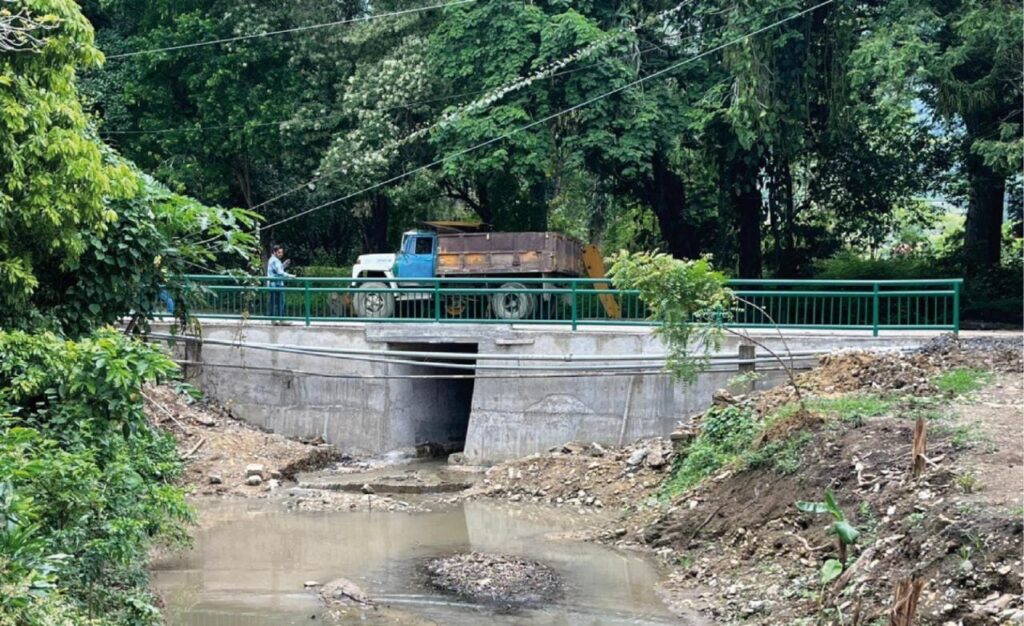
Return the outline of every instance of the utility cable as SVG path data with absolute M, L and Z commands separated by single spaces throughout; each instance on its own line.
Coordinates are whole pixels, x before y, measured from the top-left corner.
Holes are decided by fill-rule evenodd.
M 359 190 L 309 208 L 266 225 L 261 225 L 261 229 L 272 228 L 377 189 L 427 170 L 511 137 L 517 134 L 568 114 L 608 97 L 637 86 L 688 65 L 704 57 L 744 41 L 759 34 L 833 3 L 835 0 L 824 1 L 750 32 L 708 49 L 688 58 L 623 85 L 587 99 L 573 106 L 541 118 L 490 139 L 460 150 Z M 211 238 L 200 243 L 207 243 L 217 238 Z
M 167 134 L 182 132 L 203 132 L 216 130 L 251 129 L 266 127 L 280 126 L 291 123 L 301 124 L 337 118 L 348 114 L 343 111 L 319 116 L 307 117 L 290 117 L 268 122 L 240 124 L 220 124 L 197 126 L 183 126 L 159 129 L 100 129 L 100 135 L 134 135 Z M 410 109 L 417 106 L 453 100 L 467 96 L 473 96 L 493 91 L 492 87 L 485 89 L 455 94 L 372 110 L 381 112 Z M 608 62 L 604 61 L 554 73 L 547 77 L 551 78 L 594 68 Z M 636 54 L 642 55 L 658 49 L 655 45 L 638 51 Z M 316 181 L 314 180 L 302 184 L 294 189 L 297 191 Z M 269 200 L 256 206 L 261 206 L 274 200 Z
M 136 51 L 105 56 L 109 60 L 120 59 L 150 54 L 203 47 L 253 39 L 315 30 L 343 25 L 423 12 L 471 3 L 477 0 L 455 0 L 450 2 L 378 14 L 314 24 L 272 31 L 242 35 L 218 39 Z
M 484 370 L 505 371 L 550 371 L 554 369 L 563 372 L 617 371 L 652 371 L 663 372 L 664 363 L 608 364 L 604 363 L 587 365 L 557 364 L 548 365 L 498 364 L 468 364 L 396 358 L 391 358 L 382 353 L 377 356 L 330 353 L 313 348 L 302 347 L 294 348 L 276 345 L 256 344 L 221 340 L 189 338 L 188 341 L 217 346 L 235 347 L 236 348 L 339 360 L 455 370 L 476 371 Z M 763 356 L 751 358 L 721 358 L 713 360 L 715 365 L 733 365 L 763 362 L 775 362 L 775 357 Z M 149 336 L 158 341 L 167 341 L 168 335 L 152 334 Z M 516 357 L 510 356 L 507 360 L 514 361 Z M 183 339 L 179 336 L 174 339 Z
M 177 335 L 165 333 L 149 333 L 150 337 L 168 341 L 178 340 L 196 343 L 215 342 L 210 344 L 238 348 L 276 347 L 303 350 L 312 350 L 318 353 L 363 356 L 379 356 L 383 355 L 406 358 L 423 358 L 482 361 L 491 360 L 514 361 L 547 361 L 561 363 L 596 361 L 601 362 L 626 361 L 665 361 L 669 355 L 665 354 L 616 354 L 598 355 L 569 353 L 565 354 L 534 354 L 424 351 L 316 347 L 312 348 L 303 345 L 220 340 L 207 340 L 185 335 Z M 821 351 L 809 350 L 786 353 L 798 357 L 809 357 L 821 355 Z M 725 359 L 735 359 L 734 355 L 710 355 L 710 360 Z M 763 354 L 754 358 L 774 358 L 767 354 Z
M 311 377 L 348 380 L 486 380 L 546 379 L 569 378 L 581 378 L 651 376 L 666 376 L 670 373 L 663 371 L 580 372 L 568 373 L 563 372 L 477 375 L 471 374 L 343 374 L 271 367 L 233 364 L 223 364 L 181 359 L 172 359 L 176 364 L 203 368 L 228 369 L 258 372 L 266 372 Z M 776 371 L 784 371 L 785 367 L 758 367 L 757 372 Z M 722 369 L 718 370 L 709 368 L 701 371 L 711 373 L 734 370 Z

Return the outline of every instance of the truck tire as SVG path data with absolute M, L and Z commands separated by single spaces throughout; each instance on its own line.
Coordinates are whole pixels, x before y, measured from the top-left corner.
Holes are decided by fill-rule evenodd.
M 518 320 L 529 318 L 533 313 L 536 307 L 536 295 L 526 292 L 526 286 L 520 283 L 511 282 L 502 284 L 499 289 L 504 290 L 520 290 L 520 293 L 496 293 L 491 296 L 491 306 L 494 316 L 499 319 Z
M 395 299 L 394 294 L 385 292 L 379 293 L 368 291 L 361 291 L 354 294 L 353 301 L 353 307 L 357 317 L 366 318 L 388 318 L 393 317 L 395 309 Z M 388 289 L 388 285 L 376 282 L 361 284 L 360 289 Z

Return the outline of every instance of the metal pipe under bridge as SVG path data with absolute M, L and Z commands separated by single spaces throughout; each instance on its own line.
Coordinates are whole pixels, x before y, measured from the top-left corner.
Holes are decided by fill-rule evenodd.
M 649 310 L 637 291 L 618 289 L 607 279 L 567 278 L 460 278 L 396 279 L 339 277 L 272 279 L 261 276 L 223 275 L 188 275 L 181 278 L 181 286 L 198 296 L 194 315 L 207 318 L 281 321 L 294 323 L 351 322 L 469 324 L 516 324 L 557 325 L 575 330 L 586 327 L 650 326 Z M 733 279 L 727 285 L 737 297 L 732 309 L 713 312 L 714 321 L 732 328 L 766 328 L 870 331 L 877 337 L 880 331 L 959 331 L 962 279 L 896 280 L 803 280 Z

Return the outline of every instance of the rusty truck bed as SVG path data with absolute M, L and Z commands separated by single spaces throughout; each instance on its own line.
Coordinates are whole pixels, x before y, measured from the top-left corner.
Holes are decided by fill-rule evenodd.
M 520 274 L 579 276 L 582 271 L 582 245 L 575 239 L 558 233 L 546 232 L 484 232 L 477 233 L 440 234 L 438 238 L 437 271 L 438 276 L 474 276 Z

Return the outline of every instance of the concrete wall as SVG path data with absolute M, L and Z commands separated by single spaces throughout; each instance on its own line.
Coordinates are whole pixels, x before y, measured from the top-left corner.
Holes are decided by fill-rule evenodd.
M 465 454 L 470 463 L 491 463 L 536 452 L 573 440 L 615 445 L 644 437 L 665 435 L 709 404 L 713 392 L 737 374 L 736 365 L 719 367 L 701 374 L 693 384 L 674 383 L 667 375 L 576 376 L 561 368 L 524 372 L 524 378 L 509 378 L 510 373 L 479 370 L 474 381 L 389 378 L 397 375 L 442 373 L 415 366 L 272 352 L 207 344 L 189 357 L 204 364 L 188 368 L 203 392 L 231 408 L 233 414 L 253 424 L 294 438 L 320 437 L 353 454 L 375 454 L 431 441 L 445 442 L 465 437 Z M 207 321 L 203 325 L 204 339 L 284 345 L 389 350 L 417 349 L 460 350 L 509 355 L 507 360 L 485 362 L 540 365 L 516 358 L 521 355 L 556 355 L 663 354 L 661 342 L 644 329 L 591 329 L 574 333 L 562 328 L 513 327 L 502 325 L 455 325 L 409 324 L 278 326 Z M 928 338 L 920 336 L 875 339 L 867 335 L 803 334 L 788 337 L 790 350 L 913 346 Z M 776 334 L 760 333 L 755 337 L 778 351 L 784 347 Z M 739 339 L 731 338 L 721 347 L 724 354 L 736 355 Z M 758 384 L 772 385 L 783 377 L 776 369 Z

